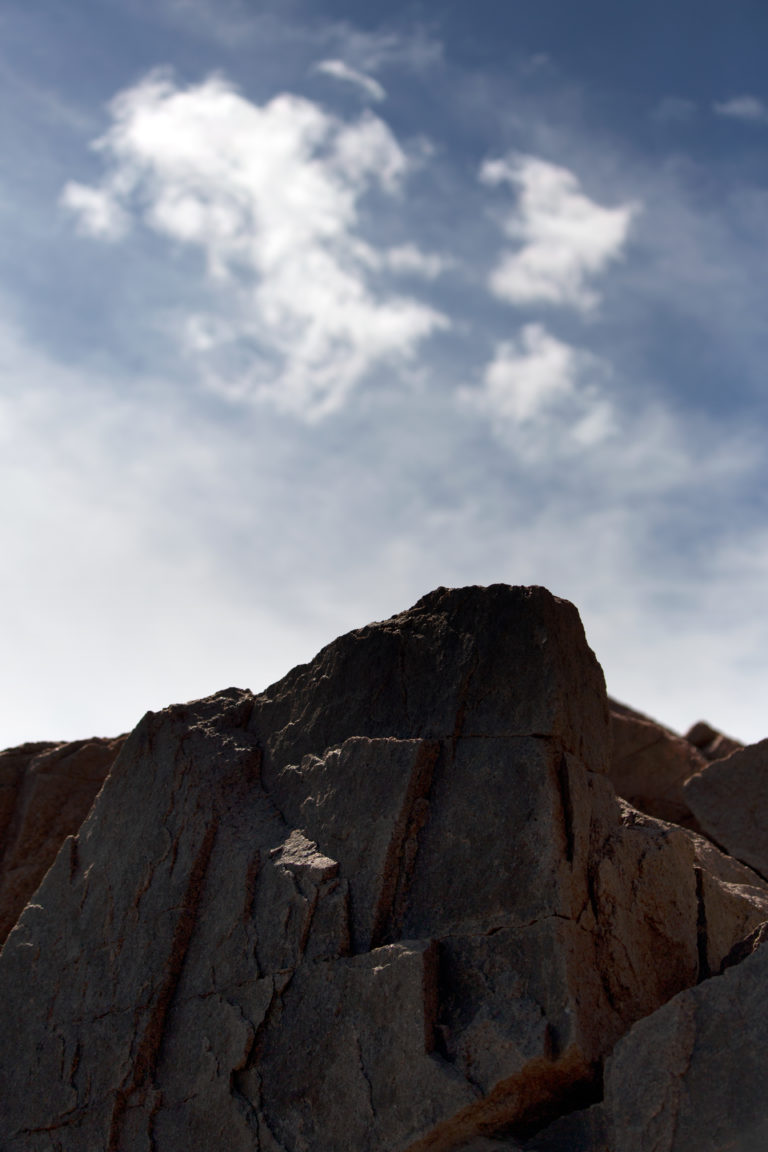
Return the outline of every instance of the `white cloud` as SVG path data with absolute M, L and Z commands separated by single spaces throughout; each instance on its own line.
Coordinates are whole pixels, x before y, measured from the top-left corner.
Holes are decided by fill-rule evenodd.
M 516 424 L 523 424 L 540 414 L 556 400 L 574 394 L 577 357 L 573 348 L 551 336 L 542 325 L 530 324 L 523 327 L 519 343 L 505 342 L 497 346 L 494 358 L 484 372 L 483 401 L 489 410 L 500 417 L 512 419 Z
M 82 234 L 105 240 L 117 240 L 123 238 L 130 228 L 130 219 L 110 190 L 92 187 L 69 181 L 62 192 L 61 203 L 77 216 L 79 230 Z
M 513 154 L 505 158 L 486 161 L 481 168 L 480 180 L 488 185 L 511 184 L 518 192 L 518 206 L 504 219 L 503 228 L 508 236 L 521 244 L 515 252 L 505 252 L 490 278 L 490 290 L 503 300 L 518 305 L 534 303 L 571 306 L 583 311 L 594 309 L 600 298 L 588 282 L 620 256 L 627 240 L 631 223 L 640 206 L 630 202 L 612 209 L 603 207 L 581 193 L 579 181 L 571 171 L 530 155 Z
M 434 308 L 408 297 L 376 293 L 368 281 L 369 270 L 386 262 L 386 256 L 367 242 L 359 230 L 359 203 L 371 187 L 397 197 L 410 162 L 386 124 L 369 111 L 353 122 L 343 122 L 307 99 L 284 93 L 262 106 L 249 102 L 218 76 L 186 89 L 178 88 L 166 74 L 155 73 L 111 102 L 112 126 L 96 144 L 108 168 L 99 187 L 68 184 L 61 199 L 85 231 L 104 239 L 119 236 L 130 216 L 141 219 L 150 230 L 203 253 L 211 280 L 218 284 L 218 308 L 208 316 L 186 317 L 179 330 L 197 333 L 191 351 L 208 351 L 202 370 L 207 381 L 231 395 L 269 400 L 282 409 L 313 419 L 338 408 L 352 388 L 379 364 L 411 358 L 420 340 L 449 323 Z
M 315 70 L 336 79 L 356 86 L 371 99 L 377 102 L 383 101 L 386 97 L 386 91 L 378 81 L 366 74 L 351 67 L 340 59 L 328 59 L 320 62 L 315 66 Z
M 543 325 L 531 323 L 523 327 L 517 340 L 500 342 L 496 347 L 493 358 L 485 367 L 482 388 L 462 388 L 459 393 L 460 403 L 488 417 L 500 439 L 512 445 L 520 456 L 534 464 L 553 460 L 553 456 L 592 449 L 612 435 L 616 424 L 612 405 L 600 391 L 597 380 L 606 373 L 606 367 L 594 356 L 556 338 Z
M 716 114 L 722 117 L 736 119 L 755 124 L 768 123 L 768 106 L 760 99 L 751 95 L 734 97 L 722 102 L 714 102 L 713 107 Z

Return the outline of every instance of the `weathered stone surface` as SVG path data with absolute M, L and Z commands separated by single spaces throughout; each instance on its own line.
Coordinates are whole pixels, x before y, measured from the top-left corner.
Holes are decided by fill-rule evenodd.
M 768 878 L 768 739 L 733 753 L 725 759 L 708 764 L 702 771 L 688 781 L 685 787 L 686 800 L 703 831 L 724 850 Z
M 0 753 L 0 946 L 51 865 L 65 838 L 77 832 L 124 740 L 120 737 L 112 740 L 94 739 L 67 743 L 47 743 L 27 744 Z
M 685 739 L 695 747 L 708 762 L 725 758 L 734 752 L 743 749 L 744 745 L 738 741 L 718 731 L 704 721 L 699 721 L 693 725 L 685 735 Z
M 661 819 L 689 826 L 696 826 L 682 790 L 686 780 L 704 767 L 707 761 L 692 744 L 645 716 L 611 699 L 610 703 L 611 743 L 609 775 L 617 793 L 637 808 Z
M 699 908 L 699 979 L 718 973 L 726 958 L 734 947 L 734 941 L 740 942 L 758 926 L 768 919 L 768 884 L 761 876 L 720 851 L 703 836 L 692 835 L 696 863 L 695 870 Z
M 640 1021 L 618 1045 L 607 1065 L 603 1110 L 609 1135 L 609 1147 L 618 1152 L 703 1152 L 756 1152 L 768 1146 L 768 1093 L 766 1089 L 766 1036 L 768 1032 L 768 948 L 761 947 L 739 965 L 679 995 L 647 1019 Z
M 763 916 L 768 891 L 762 881 L 689 831 L 655 820 L 617 799 L 606 773 L 609 730 L 602 676 L 572 607 L 540 589 L 440 589 L 402 615 L 341 638 L 258 698 L 235 689 L 145 718 L 129 738 L 82 827 L 64 845 L 0 953 L 0 1096 L 4 1109 L 1 1152 L 42 1152 L 59 1143 L 68 1152 L 173 1152 L 195 1148 L 239 1152 L 466 1152 L 524 1147 L 559 1114 L 584 1109 L 599 1090 L 601 1063 L 631 1025 L 710 972 Z
M 524 1152 L 615 1152 L 613 1144 L 609 1144 L 604 1111 L 600 1104 L 586 1109 L 579 1108 L 557 1120 L 521 1146 Z
M 546 736 L 555 739 L 595 771 L 605 771 L 608 753 L 607 708 L 602 670 L 587 645 L 575 606 L 552 596 L 544 589 L 494 585 L 487 588 L 437 589 L 403 614 L 347 634 L 323 649 L 310 664 L 298 667 L 260 696 L 252 727 L 265 743 L 264 780 L 271 787 L 273 772 L 354 736 L 438 739 L 478 736 Z

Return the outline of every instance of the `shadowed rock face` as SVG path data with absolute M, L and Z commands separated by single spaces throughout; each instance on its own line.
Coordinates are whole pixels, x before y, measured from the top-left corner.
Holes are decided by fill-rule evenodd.
M 55 858 L 65 836 L 76 834 L 126 737 L 111 740 L 93 739 L 67 743 L 33 743 L 0 752 L 0 947 Z
M 685 797 L 684 786 L 687 780 L 706 766 L 707 761 L 701 751 L 688 740 L 684 739 L 645 716 L 611 699 L 610 703 L 611 745 L 609 775 L 617 793 L 636 807 L 653 816 L 699 830 Z
M 126 741 L 78 835 L 68 837 L 0 953 L 0 1147 L 3 1152 L 224 1149 L 234 1152 L 431 1152 L 531 1147 L 598 1149 L 612 1120 L 599 1100 L 602 1063 L 632 1025 L 717 970 L 742 938 L 768 917 L 768 884 L 693 832 L 647 816 L 617 798 L 609 778 L 610 727 L 603 678 L 573 606 L 538 588 L 437 589 L 408 612 L 342 637 L 259 697 L 237 689 L 146 717 Z
M 729 853 L 766 877 L 768 873 L 768 739 L 732 753 L 726 758 L 707 765 L 687 782 L 685 789 L 686 799 L 701 826 L 711 838 Z

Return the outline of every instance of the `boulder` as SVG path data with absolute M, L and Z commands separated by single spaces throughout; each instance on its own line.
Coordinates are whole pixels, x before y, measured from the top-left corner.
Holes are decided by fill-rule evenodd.
M 26 744 L 0 753 L 0 946 L 55 858 L 65 838 L 76 833 L 89 810 L 125 738 L 108 740 L 96 738 L 67 743 L 42 743 Z
M 733 753 L 725 759 L 711 763 L 685 783 L 686 800 L 705 834 L 727 852 L 762 875 L 768 878 L 768 739 Z

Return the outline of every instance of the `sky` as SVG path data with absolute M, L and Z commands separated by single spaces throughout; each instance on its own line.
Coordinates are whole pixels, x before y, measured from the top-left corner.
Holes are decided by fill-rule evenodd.
M 759 0 L 628 0 L 457 0 L 435 3 L 328 0 L 5 0 L 0 17 L 0 580 L 0 745 L 123 733 L 146 712 L 235 685 L 259 692 L 341 633 L 403 610 L 437 585 L 540 584 L 576 604 L 613 696 L 682 732 L 700 718 L 747 742 L 768 736 L 768 461 L 768 77 L 764 63 L 768 10 Z

